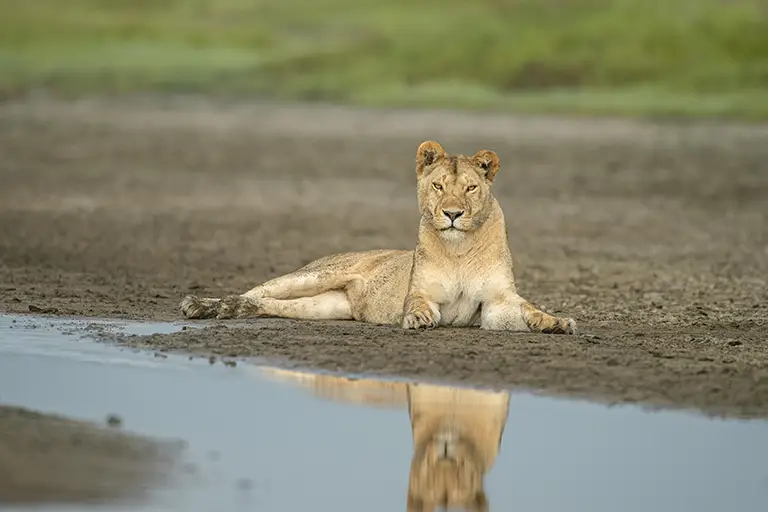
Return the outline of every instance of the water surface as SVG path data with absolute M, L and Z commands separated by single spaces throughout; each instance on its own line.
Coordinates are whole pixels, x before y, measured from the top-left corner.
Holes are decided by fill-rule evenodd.
M 313 510 L 384 512 L 396 510 L 429 510 L 429 503 L 408 491 L 414 448 L 411 411 L 419 417 L 419 429 L 427 422 L 463 424 L 476 448 L 490 464 L 479 495 L 473 494 L 473 509 L 561 511 L 763 511 L 768 503 L 768 422 L 713 419 L 687 412 L 651 412 L 630 406 L 607 407 L 587 402 L 547 398 L 522 393 L 343 377 L 269 369 L 241 362 L 232 367 L 177 355 L 160 356 L 83 339 L 71 320 L 0 316 L 0 402 L 102 423 L 107 414 L 119 414 L 127 430 L 164 438 L 179 438 L 188 442 L 187 457 L 196 470 L 180 479 L 177 487 L 163 490 L 143 510 L 303 512 Z M 114 328 L 137 333 L 174 331 L 181 325 L 120 322 Z M 84 508 L 48 506 L 44 510 L 79 510 Z

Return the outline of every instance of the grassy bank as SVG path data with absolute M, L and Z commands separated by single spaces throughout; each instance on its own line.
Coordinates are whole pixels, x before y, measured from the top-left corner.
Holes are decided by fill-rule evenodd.
M 33 0 L 0 0 L 0 92 L 11 93 L 38 86 L 66 93 L 168 91 L 255 94 L 285 100 L 323 100 L 378 105 L 450 106 L 568 113 L 703 116 L 768 119 L 768 0 L 347 0 Z

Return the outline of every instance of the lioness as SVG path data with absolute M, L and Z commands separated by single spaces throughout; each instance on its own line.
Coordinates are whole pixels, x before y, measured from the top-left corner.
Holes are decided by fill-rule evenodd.
M 484 477 L 492 468 L 498 455 L 508 415 L 510 396 L 508 392 L 499 392 L 417 383 L 397 383 L 365 379 L 354 379 L 286 370 L 262 368 L 260 372 L 281 380 L 289 380 L 310 389 L 316 396 L 379 407 L 385 404 L 389 407 L 408 405 L 413 442 L 407 498 L 407 512 L 432 512 L 438 508 L 460 508 L 473 512 L 487 512 L 489 505 L 484 488 Z
M 535 308 L 517 293 L 503 212 L 490 190 L 499 166 L 499 157 L 492 150 L 481 150 L 473 156 L 447 155 L 439 142 L 425 141 L 418 147 L 416 161 L 418 202 L 421 214 L 416 251 L 396 250 L 377 250 L 336 254 L 321 258 L 292 273 L 268 281 L 243 294 L 222 298 L 200 298 L 190 295 L 181 300 L 181 310 L 187 318 L 242 318 L 254 316 L 269 316 L 311 320 L 354 320 L 380 324 L 398 324 L 407 329 L 430 327 L 480 325 L 482 329 L 574 334 L 577 326 L 573 319 L 552 316 Z

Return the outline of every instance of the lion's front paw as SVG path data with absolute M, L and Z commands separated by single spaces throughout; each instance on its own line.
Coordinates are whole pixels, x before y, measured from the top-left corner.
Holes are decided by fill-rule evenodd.
M 256 300 L 238 295 L 234 295 L 222 298 L 218 314 L 216 319 L 237 319 L 255 316 L 258 314 L 258 304 Z
M 424 307 L 407 313 L 403 316 L 402 327 L 406 329 L 433 328 L 439 324 L 439 313 L 437 314 L 426 305 Z
M 185 317 L 191 319 L 202 319 L 215 317 L 218 312 L 218 307 L 219 299 L 200 298 L 193 295 L 188 295 L 180 302 L 180 310 Z
M 543 333 L 550 334 L 556 334 L 575 335 L 577 332 L 577 326 L 575 320 L 571 318 L 556 318 L 554 323 L 549 327 L 542 330 Z

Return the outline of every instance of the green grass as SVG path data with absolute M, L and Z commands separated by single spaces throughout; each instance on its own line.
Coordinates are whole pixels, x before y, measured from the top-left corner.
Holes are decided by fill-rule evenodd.
M 152 91 L 201 92 L 256 95 L 283 100 L 320 100 L 371 105 L 439 106 L 561 113 L 727 117 L 757 120 L 768 119 L 768 0 L 271 0 L 0 0 L 0 94 L 41 87 L 68 94 Z

